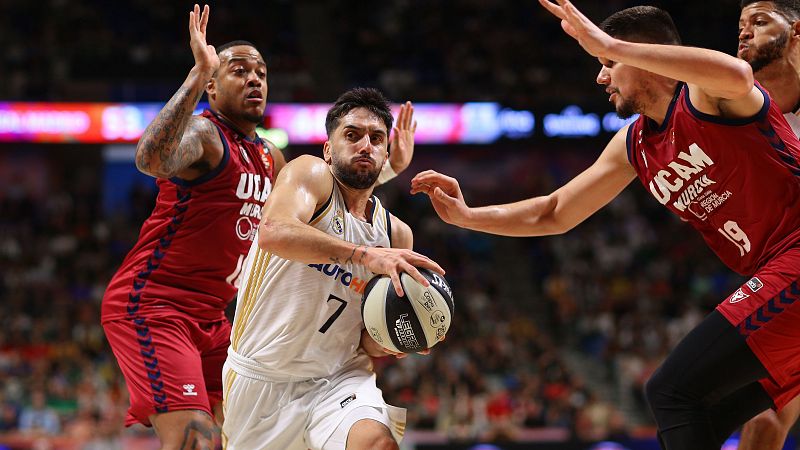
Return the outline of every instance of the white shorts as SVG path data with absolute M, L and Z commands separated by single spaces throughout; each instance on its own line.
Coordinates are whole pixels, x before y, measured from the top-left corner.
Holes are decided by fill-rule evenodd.
M 348 432 L 354 423 L 362 419 L 373 419 L 387 426 L 398 443 L 402 439 L 406 418 L 406 411 L 386 404 L 376 384 L 374 373 L 363 369 L 353 369 L 340 372 L 329 378 L 292 382 L 278 382 L 264 381 L 239 374 L 227 362 L 223 368 L 224 404 L 225 419 L 222 431 L 224 448 L 228 450 L 267 450 L 271 449 L 302 450 L 344 450 Z

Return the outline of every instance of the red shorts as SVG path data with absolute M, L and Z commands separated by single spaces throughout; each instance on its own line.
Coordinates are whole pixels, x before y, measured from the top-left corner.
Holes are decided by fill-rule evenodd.
M 780 409 L 800 393 L 800 320 L 800 248 L 792 248 L 768 262 L 748 281 L 718 306 L 717 310 L 745 336 L 748 345 L 768 371 L 771 377 L 759 381 L 774 401 L 776 409 Z
M 150 427 L 149 415 L 179 410 L 201 410 L 212 416 L 213 405 L 222 401 L 222 368 L 226 358 L 231 328 L 229 321 L 225 319 L 213 322 L 196 323 L 182 316 L 174 315 L 166 317 L 149 317 L 138 323 L 128 319 L 111 321 L 103 324 L 106 335 L 126 381 L 131 403 L 125 424 L 129 426 L 138 422 Z

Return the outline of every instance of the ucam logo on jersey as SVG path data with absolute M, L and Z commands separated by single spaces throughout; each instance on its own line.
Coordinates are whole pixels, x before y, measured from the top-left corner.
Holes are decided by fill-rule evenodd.
M 257 224 L 261 217 L 261 211 L 262 205 L 271 191 L 272 187 L 270 179 L 257 174 L 247 173 L 241 173 L 239 182 L 236 191 L 236 196 L 243 201 L 239 214 L 240 218 L 236 226 L 236 233 L 240 240 L 254 240 L 256 232 Z
M 740 288 L 732 294 L 730 298 L 729 303 L 734 304 L 739 302 L 747 298 L 749 298 L 749 295 L 745 294 L 742 289 L 743 288 Z
M 728 198 L 722 198 L 708 189 L 717 183 L 702 172 L 708 167 L 714 165 L 714 161 L 694 142 L 686 151 L 679 152 L 675 160 L 657 172 L 649 183 L 649 189 L 651 193 L 661 204 L 666 205 L 672 200 L 674 208 L 682 212 L 688 210 L 702 220 L 706 219 L 706 214 L 711 212 Z M 696 202 L 704 201 L 702 209 L 690 207 Z
M 241 240 L 248 240 L 252 241 L 255 239 L 257 232 L 257 223 L 253 223 L 253 222 L 249 217 L 243 216 L 237 219 L 235 229 L 237 237 Z M 259 210 L 260 215 L 260 207 L 256 205 Z

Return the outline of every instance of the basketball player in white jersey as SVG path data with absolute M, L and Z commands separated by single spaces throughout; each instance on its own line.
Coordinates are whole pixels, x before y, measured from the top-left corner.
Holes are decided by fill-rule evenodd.
M 388 102 L 378 90 L 358 88 L 344 93 L 329 111 L 326 120 L 328 139 L 324 146 L 324 159 L 304 155 L 287 164 L 278 177 L 273 191 L 265 204 L 257 235 L 246 261 L 223 379 L 225 421 L 222 434 L 227 450 L 290 449 L 397 449 L 405 427 L 405 410 L 387 405 L 376 385 L 370 357 L 389 355 L 364 332 L 359 305 L 365 284 L 376 273 L 390 275 L 399 294 L 403 294 L 398 275 L 403 271 L 425 285 L 429 285 L 414 266 L 444 272 L 435 262 L 411 250 L 413 237 L 410 227 L 389 213 L 372 193 L 375 182 L 387 156 L 388 133 L 393 121 Z
M 768 90 L 773 100 L 777 103 L 795 134 L 800 136 L 800 56 L 800 0 L 780 0 L 766 1 L 742 0 L 739 24 L 739 44 L 737 56 L 749 62 L 759 83 Z M 791 428 L 800 416 L 800 396 L 788 403 L 778 414 L 772 410 L 767 410 L 746 423 L 743 428 L 739 450 L 780 450 Z

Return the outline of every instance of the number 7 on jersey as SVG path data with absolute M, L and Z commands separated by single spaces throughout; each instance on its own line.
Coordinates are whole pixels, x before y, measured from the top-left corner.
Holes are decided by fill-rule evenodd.
M 331 300 L 335 300 L 341 302 L 341 303 L 337 309 L 331 316 L 322 326 L 318 331 L 324 334 L 331 326 L 335 320 L 339 317 L 348 303 L 344 300 L 331 294 L 330 294 L 328 299 L 326 303 Z

